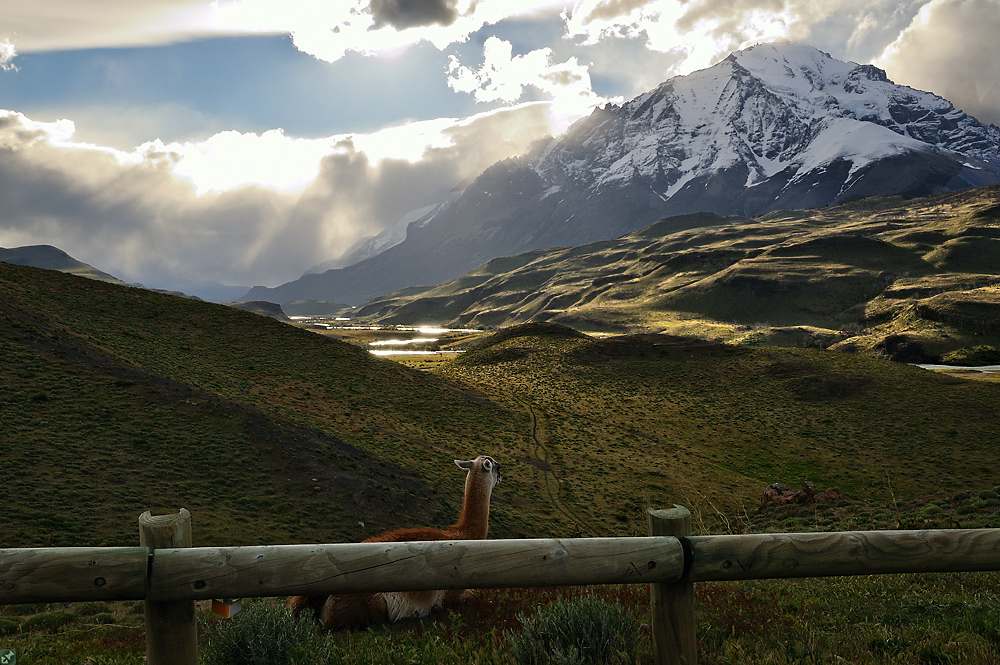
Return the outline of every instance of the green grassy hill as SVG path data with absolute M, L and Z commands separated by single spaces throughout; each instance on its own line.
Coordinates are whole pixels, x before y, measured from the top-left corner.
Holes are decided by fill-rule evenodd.
M 5 546 L 133 544 L 135 517 L 143 511 L 192 510 L 198 544 L 329 542 L 358 539 L 395 525 L 451 523 L 457 512 L 463 479 L 450 460 L 489 452 L 505 463 L 505 484 L 496 497 L 494 533 L 501 536 L 642 532 L 643 506 L 703 499 L 723 512 L 753 507 L 765 484 L 809 479 L 872 501 L 989 488 L 997 483 L 993 433 L 1000 430 L 998 383 L 948 378 L 877 359 L 816 350 L 741 347 L 666 336 L 628 336 L 596 340 L 559 325 L 507 329 L 431 375 L 371 356 L 362 349 L 241 310 L 46 271 L 0 264 L 0 417 L 3 423 L 0 497 L 9 508 Z
M 881 511 L 891 501 L 951 497 L 961 492 L 991 490 L 998 484 L 995 436 L 1000 420 L 994 407 L 1000 397 L 1000 382 L 959 379 L 884 360 L 816 349 L 750 348 L 661 335 L 638 335 L 593 339 L 559 326 L 537 324 L 503 331 L 444 367 L 443 374 L 488 392 L 497 403 L 532 411 L 537 433 L 532 449 L 521 453 L 544 492 L 565 508 L 565 516 L 585 534 L 643 533 L 643 507 L 678 502 L 698 510 L 704 527 L 723 528 L 737 514 L 747 530 L 802 529 L 801 515 L 780 513 L 787 524 L 771 524 L 778 513 L 758 510 L 762 489 L 774 481 L 796 486 L 809 479 L 822 489 L 833 485 L 858 500 L 851 511 L 809 513 L 808 526 L 815 529 L 909 527 L 926 524 Z M 978 524 L 972 510 L 959 517 L 953 506 L 928 523 L 946 526 Z
M 0 469 L 0 500 L 7 507 L 3 546 L 135 544 L 137 536 L 136 518 L 142 511 L 167 512 L 186 507 L 193 513 L 195 544 L 323 542 L 362 538 L 389 527 L 416 524 L 448 524 L 456 518 L 464 479 L 451 460 L 490 452 L 502 458 L 505 442 L 515 438 L 519 417 L 459 386 L 372 356 L 360 349 L 246 311 L 41 270 L 0 263 Z M 495 523 L 501 530 L 511 509 L 500 506 Z
M 103 281 L 119 284 L 126 284 L 125 282 L 88 264 L 75 259 L 60 249 L 49 245 L 35 245 L 8 249 L 0 247 L 0 261 L 12 264 L 55 270 Z
M 699 533 L 1000 526 L 1000 494 L 995 433 L 1000 430 L 1000 381 L 957 379 L 872 357 L 824 350 L 742 346 L 664 335 L 628 335 L 598 339 L 556 324 L 533 324 L 502 330 L 431 374 L 372 357 L 363 349 L 238 309 L 0 263 L 0 495 L 6 518 L 1 546 L 136 544 L 138 513 L 192 510 L 195 545 L 331 542 L 360 539 L 390 526 L 451 523 L 457 514 L 463 478 L 450 460 L 489 452 L 503 464 L 503 481 L 493 495 L 492 537 L 644 534 L 645 506 L 688 505 Z M 831 662 L 835 654 L 857 663 L 994 662 L 1000 651 L 995 574 L 841 580 L 799 580 L 699 586 L 700 658 L 707 663 Z M 479 593 L 463 615 L 330 638 L 351 662 L 510 662 L 509 644 L 495 626 L 516 627 L 515 613 L 532 611 L 561 592 L 515 590 Z M 4 643 L 32 662 L 143 663 L 140 605 L 79 603 L 66 610 L 41 606 L 0 608 Z M 773 481 L 797 485 L 806 479 L 847 494 L 833 503 L 760 508 L 760 492 Z M 601 590 L 648 623 L 648 601 L 641 586 Z
M 1000 186 L 917 199 L 869 199 L 833 208 L 777 213 L 754 219 L 726 218 L 708 214 L 670 218 L 616 240 L 576 247 L 537 251 L 495 260 L 452 283 L 391 294 L 362 307 L 355 316 L 385 323 L 430 322 L 460 326 L 499 326 L 528 321 L 552 321 L 595 332 L 665 331 L 745 343 L 844 348 L 886 355 L 902 360 L 978 363 L 1000 362 L 1000 230 Z

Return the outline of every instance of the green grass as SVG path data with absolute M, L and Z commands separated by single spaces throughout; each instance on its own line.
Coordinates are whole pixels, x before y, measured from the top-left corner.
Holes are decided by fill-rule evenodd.
M 994 663 L 1000 656 L 1000 575 L 995 573 L 884 576 L 697 584 L 695 593 L 699 662 L 709 665 L 753 665 L 769 663 L 857 663 L 915 665 L 930 663 Z M 578 588 L 481 590 L 458 611 L 363 631 L 320 635 L 318 642 L 310 629 L 301 642 L 326 657 L 307 661 L 315 664 L 410 663 L 419 665 L 479 663 L 515 665 L 511 639 L 539 614 L 548 614 L 554 604 L 571 599 L 595 600 L 622 608 L 640 634 L 637 663 L 651 663 L 648 589 L 641 585 Z M 141 615 L 132 614 L 129 603 L 111 603 L 117 625 L 91 626 L 80 615 L 53 631 L 40 628 L 4 637 L 4 647 L 17 649 L 19 662 L 45 663 L 137 665 L 145 662 Z M 254 631 L 252 625 L 290 623 L 283 607 L 276 602 L 249 601 L 242 612 L 261 606 L 263 616 L 237 628 L 241 614 L 230 620 L 218 619 L 201 604 L 200 653 L 208 654 L 213 633 L 220 630 L 241 632 L 246 640 L 266 641 L 280 630 Z M 10 607 L 0 615 L 4 621 L 10 616 Z
M 974 489 L 991 489 L 996 483 L 996 452 L 991 435 L 1000 425 L 993 407 L 998 397 L 996 384 L 960 380 L 887 361 L 819 350 L 732 347 L 646 336 L 597 340 L 550 336 L 511 338 L 466 354 L 440 371 L 490 393 L 494 400 L 513 409 L 531 407 L 543 427 L 542 439 L 553 473 L 530 470 L 540 488 L 557 480 L 560 501 L 581 519 L 572 528 L 609 536 L 643 533 L 643 507 L 683 502 L 707 517 L 755 508 L 764 487 L 774 481 L 797 485 L 807 479 L 823 488 L 834 486 L 861 500 L 888 501 L 892 496 L 907 498 Z M 527 446 L 520 456 L 531 457 Z
M 446 525 L 456 518 L 463 479 L 450 460 L 487 452 L 501 461 L 504 479 L 494 494 L 491 536 L 644 535 L 646 506 L 690 506 L 698 533 L 908 528 L 1000 527 L 996 447 L 1000 383 L 942 376 L 878 358 L 814 349 L 722 344 L 654 335 L 595 338 L 556 326 L 507 330 L 426 373 L 370 357 L 363 349 L 246 312 L 55 273 L 0 264 L 0 469 L 5 477 L 0 493 L 8 518 L 0 546 L 136 545 L 138 513 L 192 510 L 195 546 L 355 540 L 395 526 Z M 855 663 L 998 662 L 996 574 L 967 574 L 698 585 L 701 662 L 712 663 Z M 640 626 L 649 620 L 644 587 L 612 587 L 587 590 L 504 590 L 481 592 L 458 614 L 331 637 L 333 662 L 514 662 L 504 633 L 555 599 L 584 592 L 624 606 Z M 1 647 L 16 648 L 25 662 L 142 663 L 142 618 L 129 603 L 7 607 L 0 615 Z M 850 496 L 835 505 L 759 509 L 759 494 L 768 483 L 808 480 L 822 488 L 836 486 Z
M 225 307 L 0 263 L 0 414 L 7 434 L 0 443 L 0 467 L 8 481 L 0 487 L 0 500 L 13 507 L 5 546 L 135 544 L 135 519 L 141 511 L 172 512 L 184 506 L 193 512 L 195 545 L 355 540 L 391 527 L 429 523 L 442 526 L 456 520 L 463 479 L 450 460 L 489 452 L 503 457 L 503 442 L 515 439 L 520 419 L 465 389 L 389 361 L 375 359 L 363 350 L 253 314 Z M 523 525 L 500 506 L 495 525 Z

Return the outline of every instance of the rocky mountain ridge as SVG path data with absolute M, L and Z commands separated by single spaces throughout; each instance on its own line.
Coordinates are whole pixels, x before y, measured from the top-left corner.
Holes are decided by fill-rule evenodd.
M 700 212 L 749 217 L 781 209 L 808 209 L 876 195 L 914 196 L 1000 183 L 1000 128 L 981 123 L 938 96 L 895 84 L 877 67 L 840 61 L 814 48 L 799 44 L 766 44 L 736 52 L 711 68 L 674 78 L 621 106 L 608 105 L 573 125 L 562 137 L 537 141 L 525 155 L 497 163 L 484 172 L 459 195 L 408 227 L 406 240 L 365 261 L 272 288 L 256 287 L 244 298 L 281 302 L 323 300 L 356 304 L 403 287 L 446 282 L 495 258 L 540 248 L 575 245 L 617 237 L 669 216 Z

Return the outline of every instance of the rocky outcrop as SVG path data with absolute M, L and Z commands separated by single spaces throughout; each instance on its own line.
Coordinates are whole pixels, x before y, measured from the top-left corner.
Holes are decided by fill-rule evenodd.
M 830 488 L 817 492 L 814 483 L 810 481 L 803 481 L 801 489 L 794 489 L 785 483 L 774 483 L 767 486 L 762 494 L 760 507 L 765 508 L 792 504 L 805 505 L 832 503 L 845 500 L 848 496 L 836 488 Z

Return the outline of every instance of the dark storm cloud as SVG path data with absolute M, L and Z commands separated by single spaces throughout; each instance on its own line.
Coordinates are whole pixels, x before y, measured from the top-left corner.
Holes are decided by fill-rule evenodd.
M 371 0 L 370 10 L 375 20 L 374 28 L 380 28 L 388 25 L 400 30 L 408 28 L 426 26 L 437 24 L 445 26 L 451 25 L 458 17 L 458 12 L 456 8 L 457 0 Z

